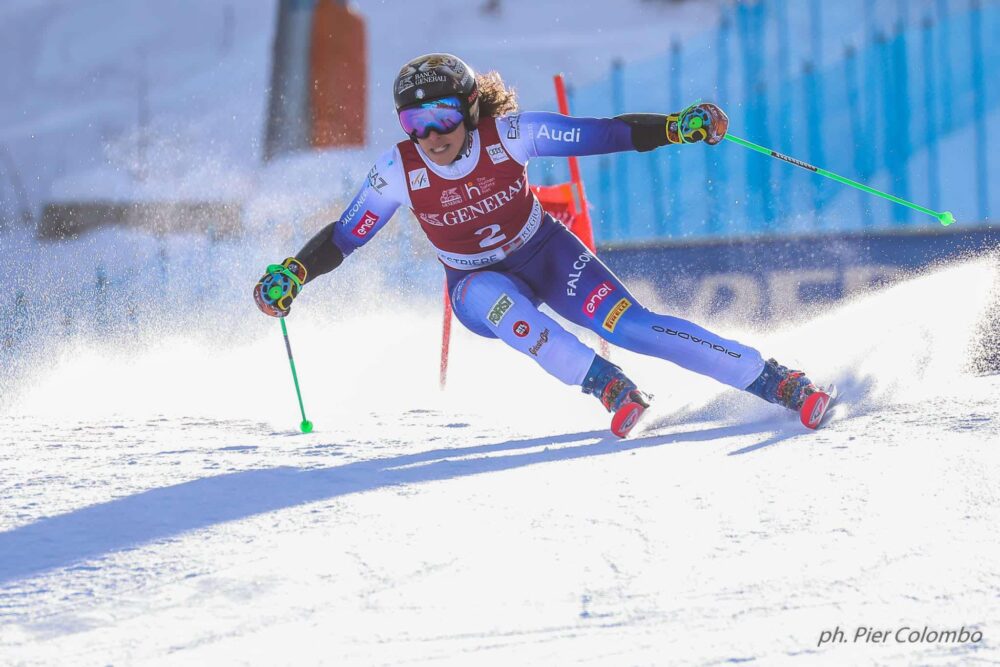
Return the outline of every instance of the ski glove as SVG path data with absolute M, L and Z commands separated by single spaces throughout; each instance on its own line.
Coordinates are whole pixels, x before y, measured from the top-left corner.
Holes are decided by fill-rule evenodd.
M 711 146 L 720 142 L 725 135 L 728 128 L 729 118 L 717 105 L 710 103 L 700 103 L 692 105 L 680 112 L 668 115 L 666 124 L 667 142 L 671 144 L 680 144 L 704 141 Z
M 259 309 L 266 314 L 275 317 L 284 317 L 289 313 L 292 302 L 299 292 L 306 279 L 307 272 L 305 266 L 297 259 L 293 257 L 288 257 L 279 265 L 270 265 L 253 290 L 254 298 Z

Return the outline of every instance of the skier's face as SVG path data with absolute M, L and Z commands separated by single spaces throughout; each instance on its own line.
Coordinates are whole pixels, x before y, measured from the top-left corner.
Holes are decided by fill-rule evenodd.
M 442 166 L 448 165 L 456 159 L 463 147 L 466 136 L 464 125 L 460 125 L 448 133 L 442 135 L 432 130 L 427 138 L 418 138 L 417 142 L 425 154 L 436 164 Z

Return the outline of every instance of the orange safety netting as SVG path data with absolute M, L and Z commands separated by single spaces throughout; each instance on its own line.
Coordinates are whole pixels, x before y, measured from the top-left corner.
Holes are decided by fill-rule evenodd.
M 595 251 L 591 222 L 585 204 L 578 201 L 573 184 L 568 182 L 549 186 L 530 186 L 532 190 L 538 198 L 544 210 L 565 225 L 593 252 Z

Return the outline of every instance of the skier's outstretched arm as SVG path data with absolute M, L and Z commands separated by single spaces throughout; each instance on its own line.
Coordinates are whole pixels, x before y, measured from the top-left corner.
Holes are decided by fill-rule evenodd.
M 574 117 L 550 112 L 524 112 L 499 118 L 497 123 L 502 141 L 515 158 L 522 163 L 533 157 L 557 157 L 594 155 L 628 151 L 648 151 L 664 145 L 703 142 L 714 145 L 722 140 L 728 128 L 728 116 L 717 106 L 710 103 L 701 103 L 672 114 L 636 113 L 607 118 Z
M 327 225 L 308 241 L 295 256 L 286 258 L 281 265 L 272 265 L 254 288 L 254 299 L 263 313 L 276 317 L 283 317 L 288 314 L 292 302 L 306 283 L 338 267 L 350 253 L 366 243 L 387 223 L 406 196 L 401 170 L 393 167 L 402 163 L 395 148 L 381 156 L 369 172 L 364 183 L 345 210 L 337 220 Z

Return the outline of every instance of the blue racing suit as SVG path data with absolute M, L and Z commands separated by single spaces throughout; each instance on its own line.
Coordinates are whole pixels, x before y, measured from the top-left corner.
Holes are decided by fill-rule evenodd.
M 596 353 L 538 307 L 543 303 L 568 321 L 589 329 L 619 347 L 666 360 L 739 389 L 745 389 L 760 375 L 765 363 L 757 349 L 717 335 L 689 321 L 646 309 L 617 277 L 565 227 L 543 211 L 527 187 L 525 166 L 530 158 L 540 156 L 582 156 L 639 149 L 635 127 L 619 118 L 578 118 L 543 112 L 527 112 L 494 118 L 486 116 L 469 135 L 465 152 L 449 166 L 435 165 L 413 141 L 401 142 L 378 158 L 361 189 L 338 221 L 325 231 L 323 242 L 332 242 L 344 257 L 373 238 L 401 204 L 411 208 L 443 263 L 454 310 L 459 321 L 474 333 L 499 339 L 534 360 L 551 375 L 568 384 L 581 385 Z

